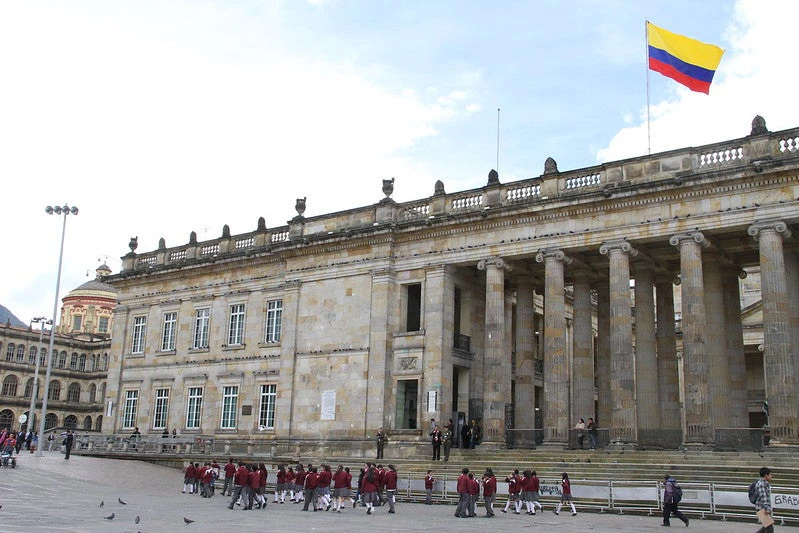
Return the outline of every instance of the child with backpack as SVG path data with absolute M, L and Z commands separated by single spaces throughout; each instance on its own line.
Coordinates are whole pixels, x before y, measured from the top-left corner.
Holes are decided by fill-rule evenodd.
M 678 509 L 678 505 L 682 498 L 682 489 L 677 483 L 674 477 L 666 475 L 665 479 L 663 501 L 663 526 L 670 526 L 670 517 L 672 514 L 684 522 L 687 528 L 689 524 L 689 519 Z
M 767 467 L 762 467 L 759 472 L 761 478 L 749 485 L 748 495 L 750 502 L 756 507 L 758 519 L 763 527 L 759 529 L 756 533 L 773 533 L 773 528 L 774 520 L 772 516 L 771 493 L 771 489 L 770 482 L 773 475 L 771 470 Z

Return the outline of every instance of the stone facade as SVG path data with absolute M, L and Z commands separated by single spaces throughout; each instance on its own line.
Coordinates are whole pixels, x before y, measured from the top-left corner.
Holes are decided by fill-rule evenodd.
M 799 280 L 790 267 L 798 261 L 790 230 L 799 220 L 799 128 L 773 133 L 760 129 L 749 136 L 727 142 L 630 159 L 563 173 L 551 159 L 540 177 L 504 184 L 493 170 L 484 188 L 447 194 L 440 182 L 430 198 L 400 204 L 391 200 L 395 182 L 384 179 L 383 198 L 373 205 L 306 219 L 307 198 L 298 199 L 296 216 L 285 226 L 268 229 L 263 218 L 254 232 L 232 236 L 226 225 L 221 238 L 198 243 L 194 232 L 185 245 L 137 254 L 135 238 L 120 273 L 105 280 L 118 290 L 119 301 L 112 338 L 108 401 L 113 420 L 103 431 L 159 433 L 165 428 L 228 440 L 273 440 L 276 449 L 289 450 L 298 443 L 331 442 L 353 450 L 362 448 L 378 427 L 387 427 L 391 440 L 427 442 L 422 420 L 479 419 L 484 445 L 503 446 L 511 432 L 540 426 L 544 445 L 565 447 L 577 418 L 595 417 L 616 446 L 675 445 L 713 447 L 722 432 L 759 425 L 751 398 L 758 386 L 769 403 L 772 442 L 798 444 L 799 409 L 793 347 L 799 345 Z M 763 354 L 745 345 L 739 279 L 745 269 L 762 272 Z

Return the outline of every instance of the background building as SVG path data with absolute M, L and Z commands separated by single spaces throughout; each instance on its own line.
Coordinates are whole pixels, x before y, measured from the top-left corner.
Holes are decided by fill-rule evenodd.
M 100 431 L 103 426 L 103 409 L 109 360 L 110 332 L 113 322 L 113 310 L 116 303 L 116 290 L 101 280 L 111 272 L 107 265 L 101 265 L 97 270 L 97 278 L 82 285 L 69 293 L 62 301 L 61 322 L 56 328 L 54 352 L 48 396 L 48 409 L 46 417 L 46 429 L 69 428 L 84 431 Z M 38 417 L 41 411 L 50 332 L 48 328 L 41 330 L 38 325 L 25 325 L 6 310 L 9 315 L 0 326 L 0 428 L 17 429 L 26 428 L 29 422 L 19 423 L 20 415 L 29 415 L 37 357 L 39 364 L 38 392 L 35 412 Z M 39 430 L 38 418 L 32 428 Z
M 541 176 L 503 185 L 493 170 L 483 188 L 447 194 L 439 180 L 431 197 L 400 204 L 391 199 L 395 180 L 383 180 L 384 199 L 371 206 L 306 218 L 304 198 L 297 201 L 297 215 L 285 226 L 268 229 L 263 217 L 253 232 L 232 236 L 226 225 L 220 238 L 199 243 L 193 232 L 187 244 L 138 254 L 133 238 L 121 272 L 108 278 L 120 295 L 112 338 L 107 407 L 114 420 L 103 431 L 159 433 L 165 429 L 238 441 L 269 440 L 282 452 L 325 442 L 357 450 L 382 426 L 399 442 L 426 442 L 422 420 L 478 420 L 483 446 L 504 446 L 510 438 L 540 427 L 536 439 L 545 446 L 564 447 L 578 417 L 598 419 L 613 446 L 714 447 L 746 441 L 751 426 L 761 426 L 759 397 L 769 401 L 772 442 L 798 444 L 799 402 L 793 347 L 799 344 L 799 259 L 791 245 L 791 228 L 799 219 L 799 129 L 770 133 L 756 116 L 750 137 L 626 160 L 563 173 L 550 157 Z M 762 289 L 752 298 L 745 280 L 743 309 L 741 277 L 759 270 Z M 757 316 L 763 325 L 760 339 L 753 338 Z

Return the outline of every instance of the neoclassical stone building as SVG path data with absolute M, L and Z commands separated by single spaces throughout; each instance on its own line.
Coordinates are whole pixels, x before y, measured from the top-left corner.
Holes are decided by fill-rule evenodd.
M 541 426 L 544 446 L 564 447 L 577 417 L 595 417 L 615 445 L 674 445 L 712 447 L 731 432 L 762 424 L 762 399 L 769 400 L 772 443 L 799 444 L 796 351 L 799 341 L 799 258 L 791 230 L 799 220 L 799 129 L 771 133 L 757 116 L 748 136 L 717 144 L 660 153 L 564 173 L 548 158 L 542 176 L 505 184 L 493 170 L 483 188 L 447 194 L 439 181 L 432 196 L 403 204 L 391 200 L 395 180 L 383 180 L 384 198 L 371 206 L 305 218 L 305 198 L 297 200 L 297 216 L 284 226 L 269 228 L 262 218 L 254 231 L 233 236 L 226 225 L 220 238 L 199 243 L 193 232 L 187 244 L 137 254 L 135 238 L 121 272 L 107 279 L 118 291 L 119 302 L 112 339 L 106 432 L 177 430 L 232 440 L 271 440 L 278 449 L 289 442 L 325 440 L 356 448 L 380 426 L 405 439 L 426 441 L 426 421 L 462 416 L 481 420 L 484 445 L 502 445 L 513 431 Z M 763 290 L 742 309 L 741 281 L 745 271 L 759 272 Z M 753 315 L 762 316 L 762 337 L 750 334 Z
M 116 295 L 115 289 L 101 280 L 112 272 L 107 265 L 101 265 L 97 270 L 97 277 L 73 290 L 62 300 L 61 323 L 57 325 L 45 423 L 46 429 L 69 428 L 84 431 L 100 431 L 103 426 L 103 413 L 109 355 L 110 339 Z M 0 429 L 19 429 L 28 425 L 19 421 L 20 415 L 25 414 L 28 418 L 38 355 L 39 366 L 34 428 L 38 432 L 43 397 L 50 333 L 49 326 L 42 331 L 39 325 L 26 326 L 18 321 L 8 319 L 0 328 Z

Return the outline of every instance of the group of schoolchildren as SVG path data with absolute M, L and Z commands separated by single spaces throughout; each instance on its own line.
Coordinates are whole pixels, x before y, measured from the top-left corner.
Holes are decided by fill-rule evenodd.
M 374 508 L 389 503 L 389 513 L 395 513 L 397 482 L 396 468 L 391 464 L 387 469 L 373 463 L 366 463 L 359 475 L 356 495 L 351 497 L 353 477 L 349 468 L 339 465 L 334 473 L 329 463 L 318 466 L 297 464 L 296 468 L 278 465 L 273 502 L 283 504 L 287 501 L 297 504 L 304 503 L 302 510 L 325 511 L 333 510 L 340 514 L 345 506 L 357 507 L 358 503 L 367 508 L 367 514 L 372 514 Z M 197 463 L 189 463 L 184 474 L 183 493 L 198 494 L 210 498 L 215 494 L 215 482 L 224 472 L 224 483 L 221 494 L 233 497 L 227 507 L 242 506 L 242 510 L 265 509 L 267 505 L 266 484 L 268 473 L 264 463 L 248 464 L 242 461 L 237 464 L 231 459 L 222 467 L 215 461 L 211 461 L 202 466 Z
M 455 516 L 461 518 L 471 518 L 476 516 L 476 505 L 480 495 L 482 484 L 482 493 L 486 512 L 485 517 L 491 518 L 495 516 L 493 506 L 497 491 L 497 480 L 491 468 L 487 468 L 480 482 L 468 468 L 463 468 L 462 473 L 457 481 L 457 491 L 459 495 L 458 507 L 455 512 Z M 514 514 L 521 514 L 524 509 L 526 515 L 536 515 L 536 506 L 539 511 L 543 511 L 539 496 L 540 492 L 540 481 L 535 470 L 524 470 L 520 476 L 517 468 L 503 480 L 508 484 L 508 498 L 506 504 L 500 511 L 506 514 L 512 505 Z M 568 503 L 572 511 L 572 517 L 577 514 L 576 509 L 572 501 L 571 488 L 568 474 L 563 472 L 561 482 L 561 500 L 553 510 L 554 514 L 559 515 L 563 505 Z M 425 485 L 427 494 L 426 503 L 430 504 L 434 478 L 429 470 L 425 479 Z

